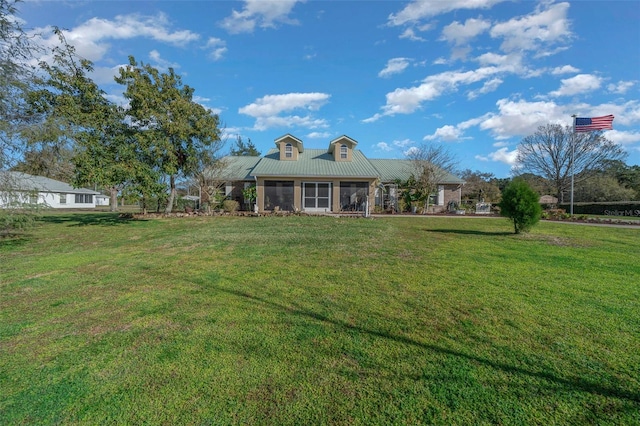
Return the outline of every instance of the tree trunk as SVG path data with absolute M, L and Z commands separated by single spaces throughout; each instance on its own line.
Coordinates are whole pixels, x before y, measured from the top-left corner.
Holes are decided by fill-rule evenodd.
M 111 187 L 110 190 L 110 212 L 114 212 L 118 211 L 118 202 L 117 195 L 118 191 L 116 187 Z
M 172 209 L 175 198 L 176 193 L 175 180 L 175 176 L 171 174 L 170 179 L 170 192 L 165 211 L 166 215 L 172 212 Z

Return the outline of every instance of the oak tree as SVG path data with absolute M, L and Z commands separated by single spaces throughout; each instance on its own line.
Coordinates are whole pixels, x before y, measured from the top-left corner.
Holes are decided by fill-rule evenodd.
M 136 61 L 134 57 L 130 56 L 128 65 L 120 69 L 120 73 L 115 81 L 125 86 L 124 96 L 129 100 L 128 115 L 137 131 L 136 136 L 148 155 L 149 166 L 168 177 L 169 192 L 165 212 L 171 213 L 176 194 L 176 180 L 180 177 L 190 177 L 198 168 L 200 156 L 207 152 L 216 151 L 222 147 L 220 136 L 218 116 L 193 100 L 194 89 L 182 83 L 181 77 L 170 67 L 167 72 L 162 72 L 148 64 Z

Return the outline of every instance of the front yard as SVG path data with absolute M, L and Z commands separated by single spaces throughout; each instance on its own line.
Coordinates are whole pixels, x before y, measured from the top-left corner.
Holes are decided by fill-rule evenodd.
M 110 213 L 56 213 L 45 216 L 43 224 L 20 239 L 0 240 L 0 416 L 3 424 L 523 424 L 638 424 L 640 413 L 640 230 L 579 226 L 542 222 L 529 234 L 515 236 L 508 220 L 440 217 L 367 219 L 322 217 L 193 217 L 177 219 L 127 220 Z

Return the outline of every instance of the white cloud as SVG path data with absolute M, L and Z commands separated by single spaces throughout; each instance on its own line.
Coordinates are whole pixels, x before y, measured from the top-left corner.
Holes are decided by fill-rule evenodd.
M 331 137 L 332 136 L 331 133 L 327 132 L 312 132 L 308 134 L 307 133 L 307 138 L 312 139 L 326 139 Z
M 515 18 L 505 22 L 496 24 L 490 31 L 492 38 L 503 38 L 501 49 L 506 52 L 523 51 L 536 51 L 544 56 L 542 47 L 565 41 L 570 38 L 572 34 L 569 27 L 569 22 L 567 18 L 567 13 L 570 5 L 566 2 L 562 3 L 550 4 L 543 2 L 542 6 L 548 6 L 548 8 L 523 17 Z
M 399 37 L 401 39 L 408 39 L 412 41 L 427 41 L 424 38 L 417 35 L 414 28 L 408 28 L 403 31 Z
M 289 15 L 294 7 L 300 0 L 244 0 L 244 8 L 240 11 L 233 10 L 231 15 L 223 20 L 220 24 L 222 28 L 233 34 L 253 32 L 256 27 L 265 28 L 275 28 L 278 23 L 294 25 L 298 23 L 295 19 L 290 18 Z
M 165 14 L 161 13 L 151 16 L 147 16 L 136 14 L 116 16 L 113 20 L 98 18 L 93 18 L 68 31 L 63 31 L 67 42 L 74 46 L 80 56 L 95 62 L 103 57 L 110 48 L 107 40 L 121 40 L 142 37 L 177 46 L 182 46 L 199 39 L 199 35 L 188 30 L 182 30 L 174 31 L 170 30 L 170 22 Z M 49 45 L 54 45 L 58 43 L 57 36 L 53 35 L 44 41 Z
M 617 94 L 624 94 L 636 84 L 636 82 L 634 81 L 619 81 L 618 83 L 614 84 L 609 84 L 606 88 L 611 92 Z
M 320 128 L 328 128 L 328 123 L 323 119 L 316 119 L 308 115 L 306 116 L 290 115 L 292 116 L 279 116 L 257 117 L 253 129 L 259 131 L 266 130 L 270 128 L 287 128 L 296 127 L 313 129 Z
M 503 80 L 499 78 L 494 78 L 484 83 L 482 88 L 472 91 L 468 92 L 467 98 L 471 100 L 476 98 L 483 94 L 489 93 L 495 91 L 503 82 Z
M 387 152 L 392 151 L 394 148 L 385 142 L 380 142 L 376 144 L 375 147 L 379 150 Z
M 523 100 L 515 101 L 507 99 L 500 99 L 497 103 L 499 112 L 496 114 L 489 114 L 479 123 L 479 127 L 483 130 L 488 130 L 498 139 L 506 139 L 515 136 L 520 136 L 532 134 L 536 131 L 539 126 L 545 125 L 550 123 L 569 124 L 571 113 L 567 112 L 567 107 L 558 105 L 553 102 L 528 102 Z
M 449 42 L 455 45 L 465 45 L 472 39 L 489 29 L 491 25 L 489 21 L 480 19 L 467 19 L 464 24 L 455 21 L 447 26 L 444 27 L 441 39 Z
M 407 157 L 411 157 L 413 155 L 417 154 L 420 150 L 420 148 L 413 146 L 415 147 L 411 147 L 402 153 Z
M 308 128 L 317 128 L 328 127 L 327 121 L 320 119 L 315 119 L 311 115 L 301 116 L 296 115 L 282 116 L 280 114 L 289 112 L 300 109 L 311 111 L 316 111 L 326 103 L 330 97 L 330 94 L 320 93 L 288 93 L 290 94 L 268 95 L 258 99 L 254 102 L 239 109 L 239 113 L 247 115 L 257 119 L 254 128 L 257 130 L 263 130 L 274 127 L 289 127 L 296 126 Z
M 640 142 L 640 131 L 628 131 L 611 130 L 605 132 L 605 137 L 610 140 L 618 144 L 623 145 L 629 145 L 634 144 Z
M 476 155 L 475 158 L 481 161 L 489 161 L 500 162 L 512 166 L 516 166 L 517 150 L 509 151 L 507 147 L 503 147 L 496 151 L 489 154 L 485 156 Z
M 565 66 L 554 68 L 551 72 L 551 74 L 556 75 L 566 74 L 575 73 L 579 72 L 580 70 L 572 66 L 568 65 L 563 65 Z
M 216 61 L 220 60 L 227 51 L 226 42 L 218 38 L 210 37 L 207 42 L 203 49 L 210 50 L 209 56 L 212 60 Z
M 394 58 L 389 60 L 385 68 L 379 72 L 378 76 L 384 78 L 389 77 L 394 74 L 397 74 L 402 72 L 410 65 L 411 59 L 405 58 L 399 57 L 401 58 Z
M 414 143 L 409 139 L 404 139 L 402 140 L 395 140 L 393 143 L 393 145 L 400 148 L 404 148 Z
M 180 65 L 176 63 L 173 63 L 162 58 L 158 51 L 155 49 L 149 52 L 149 57 L 153 62 L 154 67 L 161 71 L 165 71 L 171 68 L 176 69 L 180 68 Z
M 558 90 L 550 92 L 550 96 L 569 96 L 592 91 L 597 89 L 601 86 L 602 80 L 601 78 L 590 74 L 580 74 L 570 78 L 561 80 L 561 86 Z
M 431 135 L 424 136 L 424 140 L 440 140 L 446 142 L 452 142 L 460 140 L 462 137 L 463 133 L 460 128 L 455 127 L 450 125 L 446 125 L 439 128 Z
M 522 55 L 519 53 L 512 53 L 503 55 L 490 52 L 481 55 L 474 59 L 481 65 L 484 66 L 499 66 L 507 68 L 512 68 L 516 72 L 520 72 L 524 71 L 524 67 L 522 65 Z
M 92 18 L 72 29 L 62 31 L 67 43 L 75 48 L 77 55 L 95 63 L 103 59 L 111 49 L 110 40 L 125 40 L 137 38 L 145 38 L 180 47 L 199 39 L 199 35 L 188 30 L 172 30 L 170 22 L 165 14 L 160 13 L 152 16 L 139 14 L 119 15 L 112 19 Z M 32 30 L 29 34 L 46 49 L 50 50 L 60 44 L 58 36 L 53 33 L 53 27 L 43 27 Z M 111 68 L 105 67 L 96 67 L 91 76 L 99 84 L 113 83 L 113 77 L 118 74 L 119 65 Z M 42 55 L 38 61 L 52 61 L 52 55 Z
M 399 114 L 407 114 L 415 112 L 421 105 L 424 102 L 432 100 L 447 92 L 455 91 L 461 85 L 467 85 L 493 77 L 497 74 L 507 72 L 515 72 L 514 67 L 508 66 L 506 67 L 484 67 L 471 71 L 450 71 L 430 76 L 424 79 L 422 83 L 418 86 L 407 88 L 399 88 L 391 92 L 386 94 L 386 105 L 382 107 L 383 113 L 374 115 L 363 122 L 373 122 L 384 116 Z
M 94 67 L 93 71 L 90 74 L 91 79 L 97 84 L 99 85 L 116 84 L 114 80 L 115 76 L 119 75 L 119 69 L 122 67 L 126 67 L 126 64 L 118 65 L 112 67 Z
M 414 0 L 402 10 L 394 14 L 389 15 L 388 20 L 389 25 L 393 26 L 397 26 L 414 23 L 423 19 L 432 17 L 460 9 L 487 9 L 505 0 L 449 0 L 445 1 L 441 0 Z

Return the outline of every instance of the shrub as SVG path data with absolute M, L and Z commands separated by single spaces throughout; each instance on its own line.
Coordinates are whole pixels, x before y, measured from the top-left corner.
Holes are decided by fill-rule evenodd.
M 239 208 L 239 204 L 237 201 L 233 200 L 224 200 L 223 203 L 223 210 L 226 212 L 232 213 L 238 210 Z
M 25 205 L 19 208 L 4 208 L 0 209 L 0 237 L 5 237 L 14 235 L 29 228 L 34 226 L 39 216 L 39 209 L 37 205 Z
M 501 215 L 512 220 L 514 225 L 514 230 L 516 234 L 529 231 L 540 219 L 542 210 L 539 202 L 539 196 L 523 179 L 515 179 L 502 191 L 502 199 L 499 205 Z

